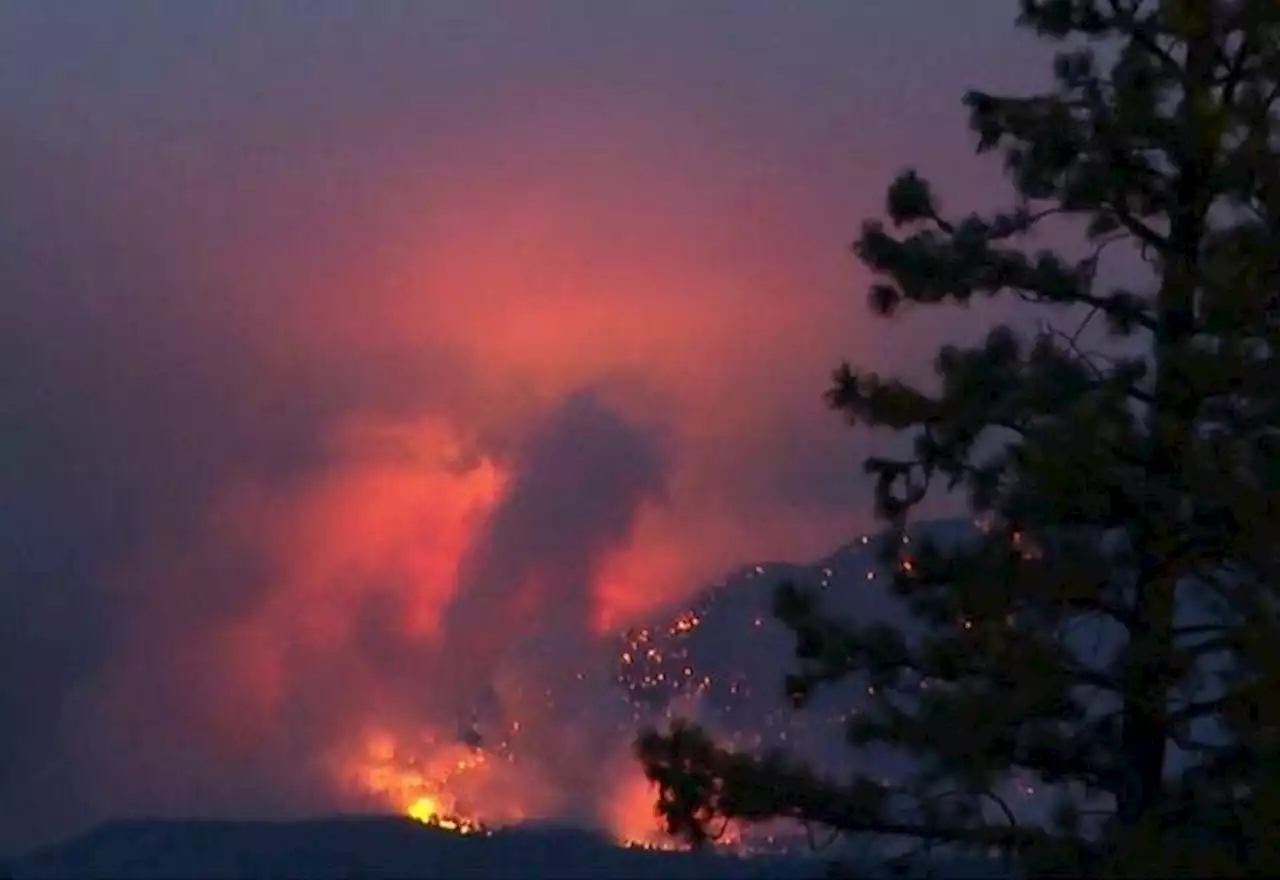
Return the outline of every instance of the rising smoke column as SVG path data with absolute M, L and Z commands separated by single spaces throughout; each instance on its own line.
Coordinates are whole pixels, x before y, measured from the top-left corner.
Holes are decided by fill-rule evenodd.
M 474 719 L 482 729 L 519 727 L 522 760 L 533 761 L 558 803 L 551 811 L 563 817 L 589 818 L 595 781 L 580 774 L 582 746 L 612 729 L 609 709 L 617 697 L 606 682 L 580 673 L 604 668 L 602 647 L 593 633 L 594 586 L 602 565 L 625 545 L 644 506 L 665 499 L 668 455 L 660 430 L 632 423 L 607 405 L 597 393 L 587 389 L 568 396 L 532 437 L 517 461 L 509 490 L 463 561 L 454 598 L 443 616 L 441 652 L 442 667 L 454 664 L 448 704 L 460 720 Z

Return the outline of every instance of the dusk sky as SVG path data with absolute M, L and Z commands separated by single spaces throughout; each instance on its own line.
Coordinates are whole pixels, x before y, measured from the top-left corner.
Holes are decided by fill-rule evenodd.
M 1013 0 L 430 2 L 11 2 L 0 4 L 0 853 L 111 817 L 138 815 L 276 815 L 369 807 L 332 770 L 357 743 L 437 722 L 458 691 L 459 665 L 486 676 L 527 632 L 609 631 L 681 599 L 741 562 L 814 558 L 871 525 L 871 498 L 859 464 L 881 440 L 848 429 L 821 404 L 830 371 L 842 359 L 923 376 L 939 339 L 982 327 L 979 316 L 951 312 L 886 323 L 867 314 L 864 275 L 847 249 L 864 218 L 878 216 L 893 173 L 917 165 L 958 210 L 991 206 L 1003 195 L 997 161 L 976 158 L 960 100 L 965 90 L 1027 91 L 1045 80 L 1047 50 L 1013 31 Z

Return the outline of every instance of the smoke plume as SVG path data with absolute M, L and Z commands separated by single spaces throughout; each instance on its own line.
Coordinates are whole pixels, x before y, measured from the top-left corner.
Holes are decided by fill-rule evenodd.
M 785 12 L 766 5 L 531 11 L 525 3 L 307 4 L 111 4 L 100 9 L 51 1 L 0 6 L 0 628 L 0 855 L 117 816 L 264 816 L 407 808 L 405 755 L 469 766 L 468 724 L 492 745 L 517 720 L 519 763 L 472 770 L 470 794 L 524 816 L 577 810 L 569 795 L 600 798 L 567 757 L 603 748 L 615 694 L 578 673 L 595 667 L 596 637 L 678 600 L 745 559 L 814 556 L 865 524 L 868 507 L 856 463 L 868 447 L 821 410 L 829 368 L 845 355 L 888 366 L 905 357 L 866 328 L 857 272 L 841 250 L 912 143 L 928 145 L 921 164 L 965 150 L 960 107 L 938 81 L 987 81 L 1007 35 L 967 9 L 932 38 L 973 35 L 961 58 L 920 50 L 906 70 L 883 47 L 923 38 L 919 26 L 855 3 Z M 916 130 L 950 118 L 953 142 Z M 868 74 L 889 67 L 899 92 Z M 918 117 L 900 118 L 904 88 Z

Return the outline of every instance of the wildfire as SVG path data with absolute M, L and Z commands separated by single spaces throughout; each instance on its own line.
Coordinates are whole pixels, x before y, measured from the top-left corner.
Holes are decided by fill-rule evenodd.
M 609 807 L 610 814 L 607 818 L 616 841 L 624 847 L 657 850 L 675 850 L 684 848 L 667 834 L 656 810 L 657 793 L 654 786 L 641 774 L 633 770 L 613 794 Z
M 438 798 L 428 795 L 419 798 L 409 805 L 405 812 L 409 817 L 426 825 L 439 828 L 461 834 L 471 834 L 475 833 L 490 834 L 490 830 L 477 820 L 442 813 Z
M 348 773 L 361 793 L 397 813 L 433 828 L 464 835 L 491 835 L 497 829 L 537 814 L 536 808 L 524 802 L 528 792 L 514 758 L 489 753 L 461 742 L 440 744 L 434 737 L 426 737 L 416 752 L 388 734 L 371 736 L 348 765 Z M 619 771 L 620 784 L 611 793 L 601 818 L 619 846 L 657 850 L 675 850 L 683 847 L 667 835 L 656 811 L 656 791 L 633 764 Z
M 389 735 L 381 734 L 368 739 L 362 752 L 352 763 L 352 774 L 361 793 L 372 797 L 392 810 L 429 826 L 461 834 L 490 834 L 494 825 L 524 818 L 517 805 L 495 794 L 493 762 L 487 753 L 460 743 L 438 744 L 434 737 L 426 737 L 420 750 L 407 749 Z
M 587 666 L 525 693 L 526 726 L 513 719 L 473 721 L 467 729 L 437 729 L 429 734 L 379 731 L 359 742 L 338 767 L 354 782 L 352 793 L 429 826 L 460 834 L 482 834 L 530 819 L 553 819 L 581 791 L 589 794 L 591 815 L 623 847 L 669 850 L 683 848 L 668 833 L 657 811 L 657 790 L 642 773 L 629 747 L 638 725 L 694 711 L 710 721 L 732 747 L 752 752 L 782 745 L 824 759 L 834 745 L 842 745 L 849 721 L 860 711 L 860 700 L 875 694 L 873 686 L 848 697 L 853 702 L 827 713 L 795 712 L 775 700 L 772 691 L 758 687 L 760 674 L 751 664 L 754 640 L 765 635 L 766 614 L 734 604 L 735 578 L 693 604 L 647 626 L 634 626 L 601 645 L 600 667 Z M 547 769 L 537 712 L 572 704 L 575 689 L 588 687 L 599 676 L 621 689 L 623 700 L 599 732 L 609 746 L 585 778 L 579 778 L 568 787 Z M 728 825 L 716 838 L 717 845 L 736 852 L 758 854 L 787 851 L 806 844 L 805 828 L 786 821 L 761 825 Z M 834 557 L 810 570 L 810 581 L 823 587 L 858 584 L 883 568 L 860 549 L 851 558 Z M 919 562 L 904 548 L 897 563 L 904 572 L 913 573 Z M 761 565 L 742 570 L 740 580 L 753 580 L 768 571 Z M 977 624 L 961 617 L 955 625 L 972 630 Z M 946 684 L 923 679 L 921 691 Z M 1024 540 L 1023 550 L 1039 549 Z

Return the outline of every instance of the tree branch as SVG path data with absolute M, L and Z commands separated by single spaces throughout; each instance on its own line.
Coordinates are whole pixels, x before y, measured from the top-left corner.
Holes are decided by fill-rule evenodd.
M 1127 207 L 1110 201 L 1108 207 L 1122 225 L 1145 246 L 1153 249 L 1161 254 L 1167 253 L 1169 246 L 1169 240 L 1135 217 Z
M 818 822 L 845 833 L 868 833 L 985 848 L 997 848 L 1014 852 L 1043 843 L 1050 838 L 1046 831 L 1017 826 L 1003 827 L 982 826 L 974 827 L 942 826 L 878 820 L 864 816 L 844 807 L 837 796 L 826 798 L 814 798 L 815 802 L 796 805 L 790 814 L 793 818 Z M 825 794 L 836 794 L 829 788 Z
M 1157 326 L 1155 319 L 1143 312 L 1126 312 L 1109 297 L 1095 295 L 1081 290 L 1072 292 L 1061 301 L 1067 303 L 1072 303 L 1086 305 L 1105 314 L 1128 318 L 1135 324 L 1153 333 Z M 1011 288 L 1025 301 L 1036 303 L 1052 301 L 1036 290 L 1028 288 Z
M 1171 711 L 1168 718 L 1172 726 L 1178 725 L 1220 713 L 1235 697 L 1231 692 L 1209 700 L 1188 702 L 1178 709 Z
M 1235 94 L 1243 80 L 1244 69 L 1251 47 L 1249 37 L 1245 36 L 1233 57 L 1227 61 L 1228 72 L 1223 84 L 1223 92 L 1221 102 L 1223 108 L 1228 111 L 1235 109 Z
M 1136 12 L 1136 7 L 1123 8 L 1118 0 L 1109 0 L 1109 4 L 1114 16 L 1116 25 L 1150 55 L 1154 58 L 1171 74 L 1181 75 L 1181 67 L 1176 59 L 1158 43 L 1156 36 L 1151 32 L 1145 23 L 1139 21 Z

